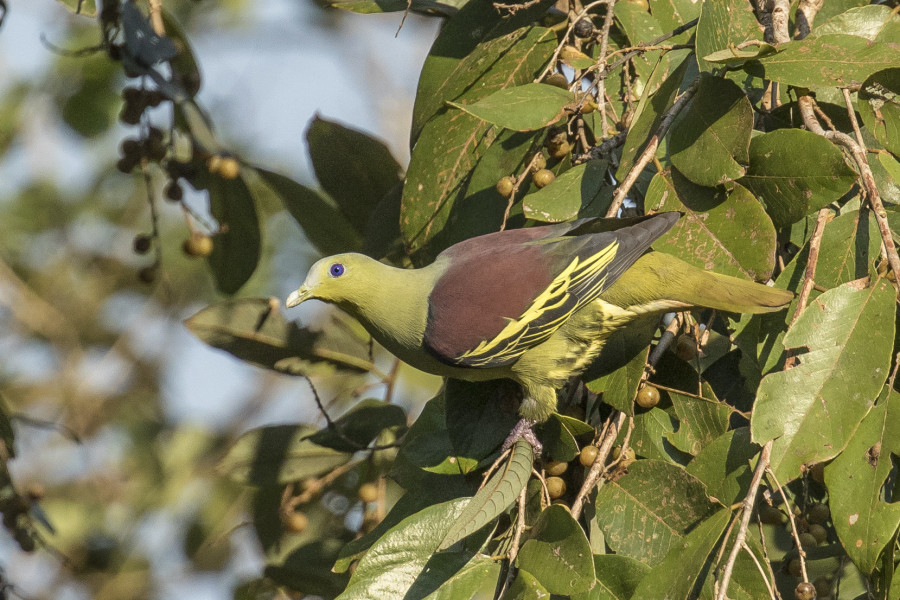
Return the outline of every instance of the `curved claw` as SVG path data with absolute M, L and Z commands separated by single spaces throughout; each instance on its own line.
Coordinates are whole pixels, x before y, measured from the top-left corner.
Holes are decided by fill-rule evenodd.
M 502 448 L 504 452 L 514 445 L 520 439 L 524 439 L 532 445 L 535 455 L 538 456 L 542 453 L 542 445 L 534 432 L 533 428 L 536 422 L 529 419 L 522 418 L 517 422 L 504 442 Z

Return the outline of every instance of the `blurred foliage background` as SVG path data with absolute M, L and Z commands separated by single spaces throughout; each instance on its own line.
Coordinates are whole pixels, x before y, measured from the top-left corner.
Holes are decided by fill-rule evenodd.
M 115 167 L 136 128 L 123 123 L 123 88 L 133 84 L 99 46 L 98 18 L 72 13 L 79 6 L 90 15 L 93 1 L 11 0 L 0 33 L 0 396 L 3 402 L 2 434 L 9 472 L 0 493 L 5 528 L 0 531 L 0 596 L 28 598 L 222 598 L 263 570 L 263 552 L 249 524 L 247 494 L 218 474 L 214 467 L 241 432 L 253 426 L 287 421 L 321 423 L 305 382 L 251 367 L 201 344 L 187 333 L 181 320 L 220 299 L 205 261 L 185 254 L 183 244 L 205 225 L 206 196 L 184 185 L 185 206 L 163 200 L 164 178 L 159 170 L 124 174 Z M 215 2 L 166 0 L 163 6 L 183 28 L 202 72 L 198 99 L 224 148 L 247 161 L 305 181 L 312 180 L 302 140 L 306 123 L 317 111 L 368 129 L 384 139 L 401 165 L 407 162 L 408 122 L 418 70 L 438 24 L 412 15 L 395 38 L 401 15 L 375 17 L 325 10 L 311 2 L 230 0 Z M 282 298 L 299 283 L 316 253 L 273 195 L 256 202 L 264 238 L 258 269 L 238 295 Z M 412 409 L 438 385 L 434 379 L 400 373 L 404 407 Z M 358 500 L 321 505 L 339 521 L 363 519 Z M 149 107 L 146 117 L 159 128 L 171 124 L 171 110 Z M 322 390 L 323 397 L 338 398 L 335 415 L 347 407 L 340 390 Z M 158 214 L 158 243 L 142 237 L 153 231 L 152 197 Z M 387 356 L 377 358 L 387 372 L 393 364 Z

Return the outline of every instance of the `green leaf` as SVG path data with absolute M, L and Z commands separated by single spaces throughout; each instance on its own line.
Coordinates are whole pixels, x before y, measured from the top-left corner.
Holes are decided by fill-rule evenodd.
M 15 458 L 16 455 L 14 430 L 11 423 L 9 406 L 4 396 L 0 392 L 0 441 L 3 445 L 2 451 L 4 456 L 10 458 Z
M 365 448 L 385 429 L 406 426 L 406 413 L 401 407 L 370 398 L 361 401 L 339 418 L 334 421 L 334 428 L 323 429 L 310 436 L 310 440 L 322 446 L 345 452 L 354 452 Z
M 411 464 L 430 473 L 449 475 L 470 473 L 478 467 L 479 459 L 465 456 L 457 456 L 448 430 L 446 414 L 447 410 L 445 390 L 443 390 L 436 396 L 427 402 L 422 412 L 410 428 L 401 447 L 401 456 L 405 457 Z
M 844 448 L 860 420 L 868 413 L 885 382 L 890 365 L 894 334 L 894 290 L 887 282 L 880 280 L 870 288 L 862 288 L 858 282 L 846 283 L 819 296 L 801 316 L 784 337 L 784 347 L 808 350 L 798 356 L 799 363 L 795 368 L 767 375 L 761 383 L 751 419 L 752 441 L 761 444 L 775 438 L 770 460 L 771 466 L 782 484 L 801 476 L 801 465 L 832 459 Z
M 864 419 L 848 442 L 843 452 L 825 468 L 825 482 L 828 488 L 832 520 L 839 539 L 850 557 L 863 574 L 870 575 L 877 565 L 880 554 L 900 526 L 900 503 L 886 501 L 884 494 L 890 478 L 896 487 L 893 458 L 900 455 L 900 394 L 887 387 L 875 406 Z
M 500 599 L 503 600 L 543 600 L 547 598 L 549 593 L 532 574 L 521 568 L 512 583 Z
M 539 221 L 552 223 L 569 221 L 577 218 L 603 216 L 611 203 L 613 187 L 606 179 L 608 160 L 590 160 L 566 171 L 547 186 L 534 193 L 527 195 L 523 200 L 523 212 L 527 218 Z
M 400 222 L 402 235 L 409 251 L 419 254 L 413 258 L 419 263 L 426 263 L 443 249 L 463 239 L 499 229 L 506 204 L 476 202 L 467 189 L 472 170 L 497 140 L 499 129 L 467 114 L 446 107 L 425 124 L 413 150 L 402 200 Z M 458 95 L 446 99 L 458 102 L 475 102 L 498 90 L 532 81 L 555 49 L 556 35 L 550 30 L 529 25 L 502 36 L 486 41 L 461 62 L 459 66 L 470 70 L 450 74 L 454 79 L 446 84 L 454 89 L 464 81 Z
M 310 125 L 306 133 L 310 156 L 319 183 L 334 201 L 341 212 L 358 232 L 366 233 L 371 215 L 382 198 L 402 181 L 402 170 L 384 143 L 364 133 L 321 118 L 317 116 Z
M 816 26 L 808 37 L 813 38 L 831 34 L 843 34 L 859 36 L 874 41 L 889 21 L 900 22 L 900 17 L 893 13 L 890 7 L 883 5 L 867 5 L 869 6 L 854 7 L 840 14 L 836 15 Z
M 534 576 L 544 589 L 551 593 L 569 596 L 574 593 L 587 591 L 595 583 L 594 562 L 589 543 L 581 526 L 575 521 L 567 508 L 561 505 L 552 505 L 542 511 L 537 521 L 533 526 L 517 557 L 517 565 Z
M 172 82 L 178 85 L 188 98 L 193 98 L 199 92 L 202 82 L 202 78 L 196 56 L 186 32 L 173 14 L 163 8 L 161 13 L 167 36 L 175 42 L 179 50 L 178 54 L 168 62 L 172 72 Z
M 740 501 L 746 493 L 752 476 L 750 461 L 759 452 L 759 448 L 751 442 L 749 427 L 742 427 L 725 433 L 704 447 L 686 467 L 686 471 L 694 476 L 706 485 L 708 493 L 725 505 L 730 505 Z
M 529 83 L 520 86 L 501 89 L 478 101 L 470 104 L 448 101 L 449 105 L 460 109 L 480 119 L 501 127 L 518 131 L 531 131 L 545 127 L 559 120 L 564 115 L 563 108 L 567 105 L 572 105 L 575 100 L 573 93 L 554 86 L 541 83 Z
M 741 0 L 721 0 L 714 2 L 703 2 L 696 31 L 696 51 L 701 71 L 711 71 L 715 66 L 707 63 L 719 61 L 712 59 L 721 55 L 727 61 L 730 56 L 747 55 L 747 58 L 756 58 L 759 54 L 759 47 L 751 47 L 744 50 L 737 50 L 732 47 L 746 41 L 762 39 L 762 30 L 753 13 L 751 5 Z
M 494 597 L 501 570 L 501 563 L 485 556 L 476 556 L 455 574 L 448 579 L 434 592 L 428 595 L 425 600 L 455 600 L 463 598 L 478 599 L 488 599 Z
M 258 167 L 256 171 L 263 180 L 281 200 L 287 210 L 301 227 L 309 240 L 323 256 L 346 252 L 360 251 L 361 246 L 361 235 L 337 209 L 331 201 L 316 191 L 300 184 L 287 177 Z
M 740 87 L 732 81 L 706 74 L 701 74 L 698 90 L 687 107 L 673 125 L 670 135 L 668 149 L 673 164 L 686 178 L 699 185 L 713 186 L 737 179 L 744 175 L 749 161 L 750 134 L 753 127 L 753 110 L 749 100 Z
M 596 518 L 606 536 L 607 543 L 616 553 L 631 557 L 652 566 L 659 564 L 672 548 L 678 546 L 686 534 L 706 520 L 719 507 L 708 499 L 705 486 L 681 467 L 657 460 L 640 460 L 630 465 L 627 474 L 615 481 L 610 481 L 598 491 L 596 502 Z M 642 599 L 661 596 L 640 596 Z
M 233 294 L 239 290 L 255 271 L 261 252 L 261 236 L 253 197 L 243 178 L 225 179 L 217 175 L 210 174 L 209 181 L 210 214 L 219 222 L 220 230 L 215 236 L 213 250 L 207 259 L 218 290 L 226 294 Z
M 500 380 L 481 382 L 469 382 L 447 378 L 445 386 L 446 425 L 454 456 L 458 458 L 460 466 L 466 463 L 482 466 L 492 462 L 497 450 L 519 419 L 518 415 L 504 402 L 504 398 L 514 397 L 517 391 L 511 382 Z
M 97 13 L 95 0 L 57 0 L 62 4 L 71 12 L 88 17 L 95 17 Z
M 746 279 L 761 281 L 771 277 L 775 264 L 776 230 L 762 206 L 748 190 L 739 184 L 732 184 L 729 191 L 722 187 L 711 188 L 696 186 L 675 170 L 667 170 L 655 176 L 647 190 L 644 206 L 659 211 L 679 211 L 685 214 L 667 234 L 653 244 L 654 249 L 677 257 L 699 268 Z
M 603 402 L 629 416 L 634 416 L 634 402 L 644 371 L 649 352 L 649 346 L 646 347 L 625 365 L 603 377 L 590 381 L 586 384 L 589 390 L 598 394 L 602 393 Z
M 469 0 L 414 0 L 410 3 L 405 0 L 324 0 L 324 4 L 330 7 L 344 10 L 361 14 L 376 14 L 409 10 L 426 15 L 436 15 L 453 16 Z
M 734 410 L 726 404 L 715 400 L 700 399 L 674 392 L 668 392 L 678 419 L 678 431 L 666 437 L 680 451 L 696 456 L 709 444 L 727 431 L 730 416 Z
M 597 581 L 592 590 L 572 595 L 572 600 L 628 600 L 634 597 L 633 594 L 639 583 L 650 570 L 650 566 L 629 557 L 615 554 L 603 554 L 593 556 Z
M 672 451 L 675 450 L 668 441 L 667 436 L 675 431 L 677 421 L 665 411 L 657 407 L 655 407 L 647 411 L 639 412 L 634 415 L 635 424 L 630 443 L 631 447 L 635 450 L 636 455 L 650 459 L 657 459 L 672 462 Z
M 807 131 L 797 130 L 778 130 L 752 138 L 750 145 L 750 165 L 747 175 L 738 181 L 761 200 L 777 229 L 798 221 L 805 216 L 840 198 L 849 191 L 856 180 L 856 174 L 844 161 L 841 151 L 825 138 Z
M 803 87 L 848 87 L 862 84 L 869 76 L 878 71 L 896 66 L 900 61 L 900 44 L 877 43 L 852 35 L 830 34 L 798 41 L 792 41 L 779 45 L 777 54 L 759 58 L 758 62 L 764 69 L 766 78 L 786 84 Z
M 671 31 L 691 21 L 700 15 L 701 3 L 690 0 L 649 0 L 651 13 L 657 20 L 663 31 Z M 675 44 L 687 43 L 693 34 L 691 29 L 669 39 L 669 42 Z
M 468 499 L 457 499 L 430 506 L 407 518 L 391 529 L 374 544 L 358 564 L 345 591 L 339 596 L 339 600 L 370 600 L 376 598 L 423 598 L 437 591 L 441 585 L 464 568 L 470 560 L 483 561 L 468 549 L 435 553 L 450 526 L 465 509 Z
M 523 85 L 532 81 L 534 76 L 516 76 L 516 81 L 501 83 L 498 79 L 508 67 L 511 75 L 515 70 L 515 61 L 524 48 L 515 48 L 522 35 L 533 32 L 532 23 L 545 12 L 551 2 L 546 0 L 511 14 L 496 10 L 490 2 L 477 0 L 468 3 L 443 26 L 425 60 L 419 80 L 414 108 L 411 135 L 411 146 L 416 143 L 426 123 L 439 113 L 447 113 L 446 101 L 478 100 L 499 89 L 513 85 Z M 484 85 L 490 87 L 482 93 L 476 90 Z M 511 50 L 514 56 L 506 56 Z
M 679 539 L 666 556 L 640 583 L 634 593 L 634 598 L 653 598 L 684 599 L 692 597 L 691 593 L 699 578 L 703 576 L 708 570 L 707 564 L 731 518 L 731 511 L 723 508 L 702 521 L 688 534 L 683 539 Z
M 309 437 L 318 430 L 313 427 L 298 425 L 277 425 L 253 429 L 241 435 L 218 465 L 219 472 L 228 475 L 232 480 L 248 485 L 260 486 L 281 485 L 324 474 L 349 461 L 352 454 L 323 447 L 311 441 Z
M 550 418 L 539 426 L 539 436 L 544 446 L 545 453 L 553 460 L 567 462 L 575 458 L 581 450 L 578 441 L 580 437 L 582 442 L 590 441 L 595 433 L 594 428 L 581 420 L 554 412 Z
M 682 82 L 692 63 L 691 55 L 687 50 L 682 54 L 674 51 L 669 64 L 676 65 L 670 74 L 667 65 L 659 64 L 650 77 L 650 84 L 659 83 L 658 91 L 650 94 L 651 85 L 646 88 L 637 107 L 622 150 L 619 167 L 615 177 L 621 181 L 632 167 L 635 161 L 657 130 L 665 113 L 673 105 L 681 86 Z
M 614 7 L 614 13 L 616 22 L 620 30 L 624 32 L 633 47 L 650 41 L 665 33 L 656 18 L 638 2 L 619 2 Z M 655 89 L 655 84 L 650 81 L 651 72 L 654 68 L 668 70 L 670 57 L 657 50 L 640 54 L 634 58 L 632 63 L 640 81 L 651 94 Z
M 860 115 L 866 127 L 882 145 L 896 156 L 900 157 L 900 68 L 892 68 L 877 72 L 870 76 L 863 84 L 859 91 L 857 104 Z
M 515 443 L 507 460 L 466 505 L 449 528 L 437 548 L 443 550 L 449 548 L 481 528 L 510 507 L 525 486 L 530 476 L 533 462 L 533 450 L 529 442 L 521 439 Z
M 269 298 L 242 298 L 228 300 L 203 309 L 185 321 L 185 326 L 202 341 L 257 366 L 294 374 L 303 374 L 317 363 L 362 372 L 373 368 L 368 358 L 368 341 L 357 335 L 336 317 L 322 332 L 299 327 L 293 322 L 287 321 L 280 310 L 272 307 Z

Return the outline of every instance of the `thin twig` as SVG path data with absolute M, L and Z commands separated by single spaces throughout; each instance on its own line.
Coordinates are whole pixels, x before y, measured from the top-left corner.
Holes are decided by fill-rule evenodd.
M 787 497 L 780 483 L 771 468 L 767 467 L 766 471 L 774 483 L 787 509 L 786 511 L 790 522 L 792 535 L 798 551 L 801 567 L 802 581 L 809 582 L 805 559 L 806 554 L 801 544 L 798 530 L 795 518 Z
M 766 566 L 772 581 L 776 580 L 775 574 L 772 568 L 772 563 L 769 556 L 760 518 L 757 512 L 757 523 L 760 536 L 760 543 Z M 782 600 L 779 592 L 777 586 L 773 589 L 777 600 Z
M 725 600 L 727 590 L 738 554 L 746 541 L 746 537 L 757 494 L 762 477 L 768 467 L 773 441 L 769 440 L 763 447 L 750 484 L 750 488 L 742 503 L 743 512 L 741 522 L 730 554 L 725 566 L 716 596 L 716 600 Z
M 854 132 L 857 142 L 861 148 L 865 148 L 865 144 L 857 121 L 855 117 L 855 112 L 852 101 L 850 90 L 846 88 L 842 88 L 842 91 L 848 113 Z
M 593 444 L 598 447 L 599 451 L 572 505 L 571 513 L 574 519 L 578 520 L 583 509 L 584 503 L 589 493 L 593 489 L 606 467 L 606 460 L 626 418 L 625 413 L 615 411 L 607 418 L 607 425 L 599 438 Z
M 625 178 L 617 188 L 614 194 L 612 203 L 606 214 L 607 217 L 615 217 L 621 207 L 624 200 L 631 188 L 637 180 L 644 167 L 651 161 L 657 149 L 661 139 L 667 134 L 668 130 L 675 118 L 697 91 L 699 79 L 696 79 L 674 103 L 664 115 L 657 130 L 653 135 Z
M 155 33 L 160 36 L 165 36 L 166 34 L 165 27 L 162 16 L 162 5 L 161 0 L 148 0 L 150 8 L 149 12 L 152 25 Z
M 601 118 L 601 133 L 599 137 L 601 140 L 607 136 L 608 128 L 606 109 L 606 101 L 605 80 L 609 69 L 604 68 L 597 74 L 597 100 Z M 615 0 L 610 0 L 607 4 L 604 20 L 600 33 L 599 60 L 605 64 L 606 60 L 606 54 L 608 50 L 608 40 L 613 18 L 615 4 Z
M 517 177 L 512 190 L 508 198 L 507 204 L 501 224 L 500 231 L 504 230 L 506 226 L 511 210 L 515 202 L 518 191 L 526 178 L 531 172 L 532 169 L 537 163 L 539 156 L 542 156 L 542 152 L 539 149 L 533 156 L 520 175 Z
M 588 13 L 590 9 L 600 5 L 609 3 L 611 0 L 598 0 L 586 6 L 574 19 L 570 19 L 569 24 L 564 35 L 562 36 L 562 40 L 557 46 L 550 60 L 542 72 L 535 78 L 534 82 L 540 82 L 545 79 L 547 75 L 555 69 L 560 54 L 562 50 L 568 43 L 570 36 L 572 36 L 575 24 Z
M 767 588 L 769 595 L 772 600 L 776 600 L 772 584 L 769 580 L 767 575 L 758 559 L 753 552 L 745 542 L 743 542 L 740 547 L 749 554 L 757 568 Z
M 526 492 L 527 488 L 523 488 L 518 497 L 518 507 L 516 524 L 507 557 L 509 562 L 507 569 L 506 577 L 500 593 L 498 597 L 503 595 L 504 592 L 513 581 L 515 574 L 514 562 L 519 550 L 519 545 L 526 525 L 525 520 L 525 514 Z
M 808 36 L 811 31 L 815 17 L 824 4 L 824 0 L 800 0 L 796 12 L 795 39 L 801 40 Z
M 861 146 L 848 135 L 837 131 L 825 131 L 818 122 L 814 115 L 814 101 L 807 93 L 798 97 L 798 105 L 805 124 L 811 131 L 849 150 L 857 165 L 867 200 L 872 208 L 881 235 L 885 253 L 892 270 L 898 277 L 894 284 L 896 288 L 900 283 L 900 257 L 897 252 L 887 219 L 887 215 L 880 197 L 871 169 L 868 164 L 865 147 Z M 855 122 L 855 114 L 850 114 L 851 122 Z

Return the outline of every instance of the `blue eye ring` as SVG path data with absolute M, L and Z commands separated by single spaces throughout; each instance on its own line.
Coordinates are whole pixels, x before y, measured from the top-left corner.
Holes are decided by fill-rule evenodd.
M 329 274 L 333 277 L 340 277 L 345 271 L 344 265 L 340 263 L 335 263 L 330 266 L 329 270 Z

